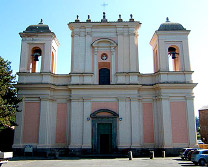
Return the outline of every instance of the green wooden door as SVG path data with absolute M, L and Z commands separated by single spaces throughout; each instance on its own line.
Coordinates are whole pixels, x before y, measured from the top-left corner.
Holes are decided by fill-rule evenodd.
M 98 123 L 97 126 L 97 132 L 98 148 L 98 152 L 101 154 L 108 154 L 112 153 L 112 123 Z

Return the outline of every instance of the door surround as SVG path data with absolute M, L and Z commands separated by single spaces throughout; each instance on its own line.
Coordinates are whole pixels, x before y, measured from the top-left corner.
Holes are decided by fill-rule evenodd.
M 108 109 L 101 109 L 92 113 L 90 116 L 92 119 L 92 147 L 93 153 L 95 153 L 99 154 L 101 152 L 99 152 L 100 150 L 98 144 L 99 146 L 98 139 L 98 124 L 101 123 L 111 123 L 112 125 L 112 153 L 116 151 L 117 145 L 117 123 L 119 115 L 115 112 Z

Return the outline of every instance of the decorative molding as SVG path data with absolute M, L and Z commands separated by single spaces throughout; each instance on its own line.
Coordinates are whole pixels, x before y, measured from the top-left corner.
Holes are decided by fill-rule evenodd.
M 119 117 L 119 114 L 111 110 L 107 109 L 100 109 L 96 111 L 91 114 L 90 115 L 91 118 L 107 118 L 105 117 L 110 118 L 115 118 Z M 111 116 L 107 115 L 108 116 L 96 115 L 102 112 L 105 112 L 111 114 Z
M 105 47 L 103 48 L 108 47 L 117 47 L 118 45 L 114 40 L 107 38 L 100 38 L 96 40 L 90 45 L 93 47 Z M 108 42 L 109 44 L 109 46 L 103 45 L 99 45 L 99 43 L 105 43 Z
M 195 96 L 186 96 L 185 99 L 188 100 L 194 100 Z
M 92 32 L 88 31 L 86 32 L 86 36 L 92 36 Z
M 154 97 L 156 98 L 154 99 L 159 100 L 169 100 L 171 98 L 167 95 L 159 95 Z

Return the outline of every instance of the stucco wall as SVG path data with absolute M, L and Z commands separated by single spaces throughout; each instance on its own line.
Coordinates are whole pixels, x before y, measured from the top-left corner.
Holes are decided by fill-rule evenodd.
M 57 115 L 56 119 L 57 117 L 56 122 L 56 143 L 66 143 L 66 134 L 67 118 L 67 104 L 63 103 L 59 103 L 61 104 L 57 104 Z
M 144 143 L 154 143 L 154 133 L 153 118 L 153 112 L 152 103 L 143 103 L 143 123 L 144 139 Z
M 188 143 L 188 134 L 187 127 L 186 110 L 186 103 L 182 101 L 181 102 L 177 101 L 179 102 L 170 102 L 171 117 L 172 135 L 172 142 L 175 143 Z
M 111 110 L 115 112 L 118 112 L 118 106 L 117 102 L 92 102 L 91 105 L 92 103 L 91 107 L 91 111 L 93 112 L 100 109 L 107 109 Z
M 22 141 L 24 144 L 29 143 L 38 143 L 39 124 L 40 104 L 39 102 L 25 102 L 24 118 L 23 133 L 23 137 Z

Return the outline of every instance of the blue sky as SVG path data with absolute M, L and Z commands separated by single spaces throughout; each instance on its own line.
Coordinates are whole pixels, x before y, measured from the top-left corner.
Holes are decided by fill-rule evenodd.
M 71 38 L 67 23 L 72 22 L 76 19 L 76 15 L 79 15 L 79 19 L 84 22 L 87 18 L 87 15 L 90 15 L 92 21 L 100 21 L 104 9 L 101 4 L 105 3 L 108 4 L 105 9 L 107 19 L 110 21 L 115 21 L 118 19 L 118 15 L 121 14 L 123 20 L 129 20 L 130 14 L 133 14 L 133 18 L 137 21 L 141 21 L 142 25 L 139 31 L 139 64 L 141 73 L 149 73 L 153 72 L 152 50 L 149 43 L 154 33 L 159 27 L 161 23 L 165 22 L 166 17 L 169 17 L 170 21 L 181 23 L 186 29 L 191 30 L 189 37 L 189 44 L 192 70 L 195 71 L 193 78 L 194 82 L 199 83 L 197 87 L 194 89 L 195 97 L 195 112 L 204 105 L 208 105 L 207 76 L 206 72 L 208 72 L 207 66 L 208 58 L 207 46 L 208 30 L 208 0 L 136 0 L 78 0 L 74 1 L 70 0 L 35 0 L 31 1 L 25 0 L 0 0 L 0 45 L 1 51 L 0 56 L 12 62 L 12 68 L 14 72 L 18 72 L 21 47 L 21 39 L 18 33 L 24 31 L 26 27 L 32 24 L 38 24 L 42 18 L 45 25 L 48 24 L 50 28 L 56 35 L 60 43 L 58 51 L 57 73 L 64 73 L 66 74 L 70 72 Z

